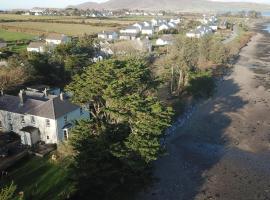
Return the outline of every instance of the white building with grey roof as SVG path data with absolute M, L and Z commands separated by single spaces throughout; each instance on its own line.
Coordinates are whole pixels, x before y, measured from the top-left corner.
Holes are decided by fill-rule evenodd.
M 48 94 L 48 91 L 40 92 L 33 90 L 21 90 L 18 96 L 16 96 L 1 94 L 0 99 L 0 128 L 4 131 L 8 132 L 12 131 L 20 135 L 22 144 L 31 146 L 39 142 L 43 142 L 47 144 L 57 144 L 69 138 L 69 133 L 75 120 L 85 119 L 90 117 L 88 111 L 70 102 L 69 100 L 65 99 L 62 92 L 59 96 Z

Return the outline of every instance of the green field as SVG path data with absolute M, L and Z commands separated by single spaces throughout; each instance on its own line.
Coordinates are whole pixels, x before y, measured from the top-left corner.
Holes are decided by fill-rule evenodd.
M 71 184 L 68 180 L 67 175 L 67 171 L 62 167 L 55 164 L 50 163 L 47 159 L 45 159 L 34 157 L 35 158 L 30 158 L 19 163 L 11 169 L 11 172 L 9 173 L 11 181 L 14 181 L 14 183 L 17 187 L 18 192 L 23 191 L 26 199 L 30 199 L 41 200 L 48 199 L 52 200 L 61 199 L 58 197 L 66 191 L 71 190 Z M 9 185 L 10 181 L 5 180 L 5 184 Z
M 30 40 L 34 38 L 34 36 L 30 34 L 17 32 L 5 31 L 7 30 L 0 29 L 0 38 L 6 40 L 4 41 L 9 41 L 24 40 Z

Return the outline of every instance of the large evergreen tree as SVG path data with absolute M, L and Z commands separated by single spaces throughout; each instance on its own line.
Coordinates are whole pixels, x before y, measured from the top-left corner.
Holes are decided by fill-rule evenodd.
M 158 82 L 154 80 L 146 63 L 140 59 L 130 59 L 125 61 L 111 60 L 107 60 L 88 67 L 81 75 L 76 75 L 71 84 L 66 89 L 73 94 L 73 101 L 82 104 L 90 104 L 89 108 L 92 117 L 90 121 L 79 122 L 72 133 L 71 145 L 77 153 L 75 157 L 75 172 L 77 173 L 79 188 L 82 191 L 89 191 L 101 198 L 111 197 L 112 192 L 123 187 L 127 187 L 128 180 L 138 177 L 150 165 L 152 161 L 157 159 L 161 150 L 160 141 L 163 131 L 169 126 L 172 110 L 164 106 L 155 96 L 155 92 Z

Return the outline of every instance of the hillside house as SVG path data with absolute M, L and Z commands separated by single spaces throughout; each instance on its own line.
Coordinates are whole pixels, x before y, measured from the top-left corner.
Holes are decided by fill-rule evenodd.
M 156 44 L 157 46 L 161 46 L 172 45 L 174 41 L 175 37 L 174 39 L 173 35 L 167 34 L 168 35 L 163 35 L 159 38 L 156 40 Z
M 89 118 L 89 113 L 81 107 L 70 102 L 66 99 L 63 93 L 59 95 L 50 95 L 46 89 L 42 92 L 34 90 L 21 90 L 18 96 L 16 96 L 1 94 L 0 99 L 0 127 L 2 131 L 11 131 L 16 133 L 20 136 L 22 144 L 31 146 L 40 141 L 49 144 L 57 144 L 68 139 L 70 132 L 69 132 L 73 125 L 74 120 L 77 120 L 85 118 Z
M 141 31 L 141 34 L 144 35 L 153 35 L 154 34 L 154 30 L 153 27 L 149 26 L 150 27 L 143 27 Z
M 126 28 L 121 30 L 120 31 L 121 34 L 139 34 L 140 32 L 140 28 L 139 28 L 135 26 L 130 26 Z
M 201 25 L 202 26 L 198 26 L 195 30 L 192 30 L 186 33 L 186 36 L 190 38 L 200 38 L 206 35 L 214 33 L 213 32 L 213 31 L 209 26 Z
M 169 23 L 170 22 L 177 24 L 181 23 L 181 19 L 179 18 L 175 18 L 177 19 L 170 19 Z
M 118 38 L 118 33 L 114 32 L 108 32 L 104 31 L 100 33 L 98 33 L 98 37 L 99 39 L 110 40 L 117 40 Z
M 126 34 L 128 33 L 124 34 L 120 34 L 119 39 L 122 40 L 134 40 L 138 38 L 138 34 L 134 33 L 136 34 L 132 33 Z
M 168 25 L 164 23 L 162 24 L 158 27 L 158 31 L 169 30 L 170 29 L 169 25 Z
M 142 24 L 144 23 L 136 23 L 134 24 L 133 25 L 133 26 L 139 28 L 140 32 L 141 31 L 144 25 Z
M 7 42 L 1 39 L 0 40 L 0 48 L 4 48 L 7 47 Z
M 66 36 L 67 35 L 61 34 L 52 33 L 48 35 L 45 39 L 47 45 L 51 46 L 55 46 L 61 44 L 65 44 L 71 41 L 70 37 Z
M 175 29 L 177 26 L 178 25 L 173 22 L 169 22 L 168 24 L 169 28 L 171 28 Z
M 34 52 L 41 53 L 45 52 L 45 43 L 43 42 L 38 41 L 34 42 L 31 42 L 27 47 L 27 51 L 30 52 Z

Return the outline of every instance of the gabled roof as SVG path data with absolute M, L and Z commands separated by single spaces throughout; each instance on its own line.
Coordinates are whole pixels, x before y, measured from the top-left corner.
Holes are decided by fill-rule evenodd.
M 62 40 L 64 36 L 65 38 L 65 36 L 64 34 L 52 33 L 51 33 L 47 35 L 46 39 L 53 40 Z
M 146 26 L 142 27 L 142 30 L 152 30 L 154 29 L 150 26 Z
M 39 48 L 44 46 L 45 44 L 42 42 L 31 42 L 28 46 L 28 48 Z
M 167 41 L 171 42 L 175 39 L 173 35 L 169 34 L 164 34 L 166 35 L 163 35 L 159 38 L 162 39 L 163 41 Z
M 74 104 L 73 104 L 67 100 L 61 100 L 59 96 L 54 96 L 52 95 L 47 98 L 45 97 L 41 97 L 41 96 L 37 98 L 31 96 L 31 97 L 27 95 L 25 98 L 23 105 L 20 105 L 20 99 L 18 96 L 4 95 L 0 97 L 0 110 L 21 114 L 26 114 L 47 118 L 52 119 L 56 119 L 62 116 L 79 108 L 81 108 L 80 107 Z
M 52 119 L 56 119 L 62 116 L 79 108 L 80 107 L 76 105 L 71 103 L 67 100 L 61 100 L 60 97 L 56 97 L 47 101 L 39 106 L 32 109 L 28 111 L 28 114 Z

